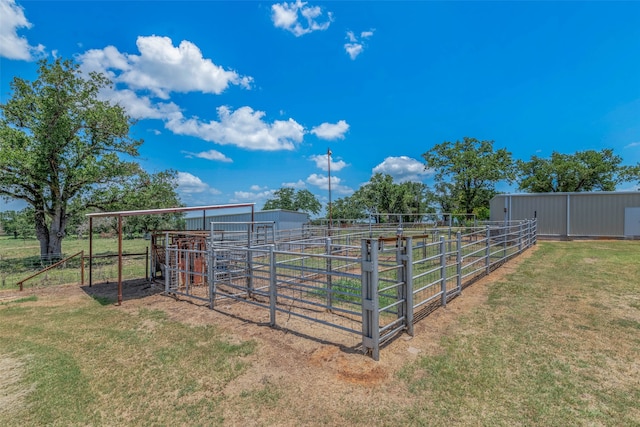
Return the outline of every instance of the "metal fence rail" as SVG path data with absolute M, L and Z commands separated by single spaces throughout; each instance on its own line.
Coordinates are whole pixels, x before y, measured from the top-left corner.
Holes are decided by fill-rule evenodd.
M 333 328 L 361 339 L 361 348 L 378 361 L 381 346 L 403 332 L 413 335 L 413 324 L 461 293 L 463 289 L 479 277 L 483 276 L 536 243 L 536 220 L 471 227 L 436 229 L 416 228 L 412 230 L 397 229 L 394 237 L 373 236 L 370 230 L 335 233 L 330 237 L 316 236 L 297 240 L 293 239 L 252 247 L 221 245 L 213 233 L 205 246 L 194 248 L 175 239 L 166 238 L 164 273 L 165 292 L 207 302 L 211 308 L 224 299 L 247 303 L 268 311 L 270 325 L 278 326 L 280 316 L 294 317 Z

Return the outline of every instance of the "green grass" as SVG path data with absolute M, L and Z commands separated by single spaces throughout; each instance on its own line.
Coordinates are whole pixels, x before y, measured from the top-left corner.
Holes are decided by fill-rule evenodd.
M 538 252 L 504 280 L 491 286 L 488 303 L 465 316 L 455 332 L 441 339 L 442 353 L 422 358 L 404 367 L 398 375 L 418 402 L 404 415 L 408 423 L 444 425 L 446 417 L 458 425 L 640 425 L 640 412 L 636 409 L 640 396 L 640 386 L 635 375 L 640 354 L 638 335 L 640 313 L 628 310 L 627 302 L 640 296 L 640 249 L 637 242 L 564 242 L 560 243 L 541 243 Z
M 31 295 L 31 296 L 20 298 L 6 302 L 1 302 L 0 305 L 17 304 L 27 302 L 37 301 L 38 297 L 35 295 Z
M 306 338 L 277 331 L 261 332 L 258 325 L 242 325 L 242 336 L 259 336 L 258 342 L 226 339 L 226 332 L 211 326 L 190 326 L 172 320 L 174 316 L 152 308 L 126 310 L 114 307 L 109 300 L 84 298 L 66 302 L 43 298 L 0 305 L 0 326 L 0 348 L 0 369 L 5 360 L 22 361 L 20 388 L 25 391 L 22 403 L 0 411 L 0 425 L 289 425 L 528 426 L 640 426 L 640 385 L 638 375 L 640 352 L 640 242 L 620 241 L 590 242 L 539 242 L 536 252 L 500 280 L 486 285 L 487 299 L 461 311 L 456 306 L 472 288 L 416 329 L 417 335 L 442 321 L 447 322 L 437 341 L 399 339 L 382 350 L 379 364 L 359 355 L 327 351 L 331 347 L 316 343 L 301 345 Z M 340 373 L 350 371 L 362 376 L 377 369 L 388 373 L 380 383 L 365 385 L 340 381 Z M 397 355 L 404 346 L 420 346 L 420 355 Z M 396 355 L 392 362 L 385 362 L 392 352 Z
M 169 320 L 164 312 L 156 310 L 143 310 L 130 314 L 92 300 L 70 306 L 29 306 L 12 304 L 0 308 L 0 324 L 13 326 L 0 329 L 0 356 L 9 356 L 15 360 L 24 361 L 22 387 L 31 390 L 20 405 L 0 411 L 0 426 L 42 425 L 218 425 L 222 420 L 220 404 L 224 398 L 221 391 L 231 381 L 244 372 L 248 365 L 243 360 L 255 350 L 255 343 L 251 341 L 232 343 L 224 339 L 214 326 L 193 327 Z M 266 390 L 266 395 L 257 399 L 270 399 Z

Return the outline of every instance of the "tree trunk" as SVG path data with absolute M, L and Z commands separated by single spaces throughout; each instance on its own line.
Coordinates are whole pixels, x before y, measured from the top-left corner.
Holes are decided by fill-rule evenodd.
M 47 226 L 46 217 L 43 211 L 40 210 L 35 213 L 35 222 L 36 236 L 40 243 L 40 251 L 42 260 L 58 260 L 62 258 L 62 239 L 64 238 L 67 219 L 62 210 L 58 210 L 53 217 L 50 226 Z
M 49 230 L 47 226 L 45 216 L 43 211 L 38 209 L 35 213 L 35 226 L 36 236 L 40 243 L 40 248 L 41 258 L 45 259 L 47 258 L 49 243 Z
M 65 235 L 66 225 L 67 219 L 63 209 L 58 208 L 53 215 L 49 232 L 49 239 L 47 251 L 50 257 L 60 259 L 62 258 L 62 240 Z

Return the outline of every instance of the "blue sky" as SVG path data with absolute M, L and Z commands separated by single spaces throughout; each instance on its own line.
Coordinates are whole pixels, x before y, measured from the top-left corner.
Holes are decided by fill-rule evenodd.
M 411 180 L 433 183 L 421 156 L 435 144 L 467 137 L 495 140 L 495 148 L 506 147 L 518 159 L 590 149 L 612 148 L 629 164 L 640 162 L 640 2 L 399 2 L 105 1 L 40 1 L 0 0 L 0 102 L 10 97 L 9 83 L 15 75 L 34 80 L 38 58 L 74 58 L 84 69 L 105 72 L 115 83 L 115 89 L 101 95 L 121 104 L 138 121 L 131 134 L 144 140 L 139 161 L 150 173 L 170 168 L 179 171 L 179 192 L 186 205 L 256 202 L 259 209 L 274 191 L 284 186 L 309 189 L 324 203 L 328 202 L 327 149 L 332 149 L 331 179 L 333 199 L 350 195 L 376 172 L 389 173 L 398 181 Z

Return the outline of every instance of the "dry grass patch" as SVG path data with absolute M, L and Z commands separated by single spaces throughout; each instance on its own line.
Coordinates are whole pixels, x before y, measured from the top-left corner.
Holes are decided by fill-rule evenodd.
M 11 355 L 0 355 L 0 413 L 10 413 L 26 405 L 26 398 L 33 388 L 23 383 L 24 361 L 17 358 Z

